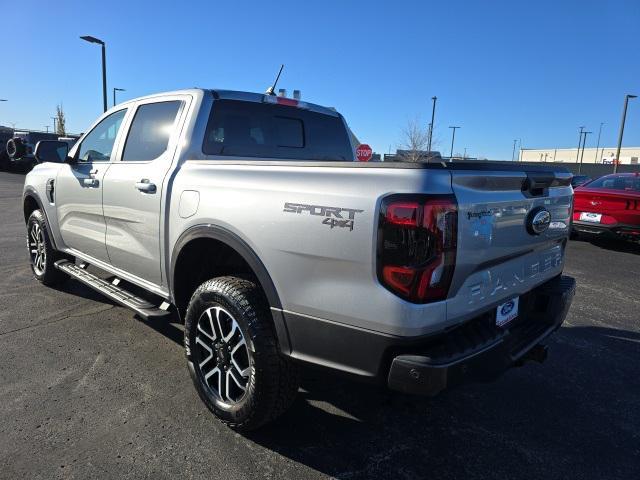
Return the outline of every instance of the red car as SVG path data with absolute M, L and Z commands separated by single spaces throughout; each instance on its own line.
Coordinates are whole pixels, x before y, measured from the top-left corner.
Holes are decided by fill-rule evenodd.
M 574 232 L 604 235 L 612 235 L 640 241 L 640 173 L 619 173 L 601 177 L 575 189 L 574 194 L 574 207 L 572 228 Z

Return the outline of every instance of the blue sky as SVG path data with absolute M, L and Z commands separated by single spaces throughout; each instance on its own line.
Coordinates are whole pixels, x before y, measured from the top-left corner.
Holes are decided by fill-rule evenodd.
M 0 99 L 0 124 L 45 129 L 58 103 L 63 103 L 69 131 L 82 132 L 102 110 L 99 46 L 80 41 L 79 35 L 93 35 L 107 42 L 109 106 L 112 86 L 127 89 L 118 98 L 126 99 L 161 91 L 196 86 L 262 91 L 271 83 L 280 63 L 286 64 L 279 87 L 302 90 L 303 99 L 339 109 L 360 139 L 384 154 L 402 143 L 401 129 L 414 117 L 426 124 L 430 121 L 430 97 L 438 95 L 435 135 L 439 150 L 449 154 L 451 124 L 463 127 L 456 134 L 456 151 L 497 159 L 510 159 L 513 139 L 521 138 L 524 147 L 574 147 L 577 143 L 580 124 L 593 131 L 586 144 L 594 147 L 600 122 L 605 122 L 601 144 L 616 144 L 624 93 L 640 93 L 640 4 L 639 0 L 577 1 L 420 1 L 366 2 L 344 0 L 273 2 L 229 1 L 177 2 L 145 1 L 3 1 L 0 35 L 3 57 L 0 78 Z M 640 145 L 640 98 L 630 103 L 624 145 Z

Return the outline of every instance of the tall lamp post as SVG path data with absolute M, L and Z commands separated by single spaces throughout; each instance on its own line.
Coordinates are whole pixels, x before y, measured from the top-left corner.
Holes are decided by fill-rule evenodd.
M 583 132 L 582 152 L 580 158 L 580 162 L 578 170 L 579 175 L 581 173 L 581 169 L 583 161 L 584 151 L 585 150 L 586 138 L 588 134 L 593 133 L 589 131 L 587 131 Z
M 600 125 L 598 135 L 597 144 L 596 149 L 594 162 L 597 163 L 598 163 L 598 153 L 601 136 L 602 128 L 604 124 L 604 122 L 601 122 Z
M 515 156 L 515 152 L 517 141 L 517 139 L 514 139 L 513 144 L 512 158 L 511 160 L 513 163 Z
M 453 156 L 453 151 L 455 136 L 456 129 L 458 129 L 461 127 L 457 126 L 449 126 L 450 129 L 452 129 L 452 138 L 450 156 L 450 160 L 449 160 L 451 163 Z
M 578 149 L 577 147 L 576 163 L 578 163 L 581 145 L 582 141 L 582 137 L 585 126 L 580 126 L 579 138 Z
M 125 89 L 121 88 L 114 87 L 113 90 L 113 106 L 117 105 L 116 104 L 116 91 L 118 91 L 122 92 L 126 91 Z
M 428 141 L 428 150 L 427 152 L 428 158 L 428 162 L 431 156 L 432 138 L 434 126 L 435 109 L 436 107 L 437 96 L 433 96 L 435 97 L 432 97 L 432 113 L 430 126 L 429 130 Z
M 0 102 L 6 102 L 9 100 L 5 99 L 0 99 Z
M 102 57 L 102 69 L 103 91 L 103 111 L 106 112 L 108 108 L 107 103 L 107 93 L 106 70 L 106 57 L 105 42 L 95 37 L 91 36 L 81 36 L 80 38 L 90 43 L 93 43 L 101 45 Z
M 614 162 L 614 168 L 613 173 L 617 173 L 617 168 L 619 161 L 622 142 L 624 130 L 626 119 L 627 108 L 629 99 L 637 98 L 637 95 L 626 94 L 625 98 L 622 116 L 617 147 L 616 156 Z
M 57 121 L 57 117 L 53 116 L 55 117 L 50 117 L 53 121 L 53 131 L 56 132 L 57 132 L 57 127 L 56 123 Z

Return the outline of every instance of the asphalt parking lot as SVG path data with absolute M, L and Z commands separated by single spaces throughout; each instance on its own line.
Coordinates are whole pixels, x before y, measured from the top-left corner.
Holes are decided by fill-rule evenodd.
M 189 378 L 181 345 L 182 327 L 176 323 L 146 323 L 72 280 L 59 290 L 43 287 L 31 277 L 24 241 L 24 226 L 20 203 L 23 175 L 0 173 L 0 478 L 207 478 L 230 479 L 257 478 L 378 478 L 623 479 L 640 478 L 640 246 L 605 242 L 571 241 L 565 271 L 578 279 L 578 292 L 565 326 L 549 341 L 550 353 L 547 363 L 512 370 L 494 384 L 465 386 L 430 400 L 404 396 L 308 371 L 295 406 L 275 425 L 244 438 L 219 424 L 198 398 Z

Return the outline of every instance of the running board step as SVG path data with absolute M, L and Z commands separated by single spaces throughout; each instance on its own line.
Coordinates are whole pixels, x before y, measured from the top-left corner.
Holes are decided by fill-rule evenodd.
M 60 260 L 54 263 L 56 268 L 66 273 L 72 277 L 123 306 L 129 308 L 145 319 L 160 318 L 170 316 L 171 312 L 168 310 L 169 304 L 163 301 L 161 308 L 155 306 L 146 300 L 136 296 L 123 288 L 119 286 L 119 281 L 111 282 L 100 278 L 86 270 L 87 265 L 77 265 L 73 262 L 66 260 Z

